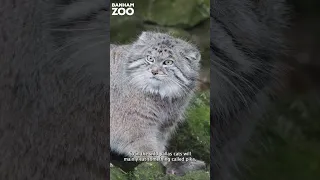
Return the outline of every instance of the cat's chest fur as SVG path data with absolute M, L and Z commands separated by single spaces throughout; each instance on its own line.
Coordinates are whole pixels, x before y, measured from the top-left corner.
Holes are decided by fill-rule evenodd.
M 145 94 L 141 92 L 137 91 L 132 91 L 127 94 L 126 101 L 130 100 L 131 104 L 130 108 L 129 105 L 127 109 L 128 114 L 133 114 L 135 113 L 142 114 L 146 117 L 149 117 L 150 122 L 153 122 L 157 126 L 162 126 L 165 124 L 169 125 L 175 123 L 180 120 L 183 113 L 185 109 L 185 99 L 175 98 L 177 99 L 165 98 L 161 98 L 160 95 L 155 95 Z
M 161 117 L 161 124 L 169 124 L 174 123 L 177 121 L 181 120 L 181 117 L 179 117 L 183 114 L 185 107 L 185 100 L 181 99 L 174 99 L 164 98 L 160 98 L 160 96 L 153 96 L 151 97 L 146 97 L 147 100 L 151 102 L 152 106 L 156 107 L 157 110 L 158 108 L 158 117 Z

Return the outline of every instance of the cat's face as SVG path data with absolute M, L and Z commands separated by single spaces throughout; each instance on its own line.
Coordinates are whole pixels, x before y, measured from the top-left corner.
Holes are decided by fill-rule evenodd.
M 129 78 L 129 81 L 144 92 L 147 93 L 158 94 L 164 97 L 178 97 L 188 93 L 194 89 L 196 80 L 198 75 L 200 55 L 199 51 L 188 43 L 179 39 L 174 38 L 166 34 L 149 32 L 144 32 L 133 45 L 128 55 L 128 62 L 126 68 L 126 72 Z

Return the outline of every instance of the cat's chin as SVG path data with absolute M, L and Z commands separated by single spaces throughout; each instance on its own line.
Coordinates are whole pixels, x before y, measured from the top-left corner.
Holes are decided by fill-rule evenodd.
M 159 89 L 157 88 L 161 87 L 162 81 L 160 78 L 152 77 L 150 78 L 148 83 L 153 87 L 155 88 L 153 89 Z
M 142 92 L 147 95 L 158 96 L 159 96 L 162 98 L 176 98 L 183 97 L 187 95 L 188 91 L 181 89 L 181 87 L 174 83 L 168 82 L 160 78 L 148 78 L 143 80 L 137 81 L 131 81 L 131 83 L 129 83 L 138 89 L 140 89 L 138 91 Z
M 181 90 L 177 88 L 173 87 L 169 87 L 162 84 L 161 86 L 161 84 L 158 86 L 148 86 L 148 87 L 143 89 L 145 93 L 145 94 L 149 95 L 158 96 L 164 99 L 165 98 L 177 98 L 185 96 Z

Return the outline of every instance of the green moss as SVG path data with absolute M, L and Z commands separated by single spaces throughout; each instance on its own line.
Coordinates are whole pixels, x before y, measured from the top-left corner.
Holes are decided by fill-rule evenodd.
M 205 92 L 203 93 L 198 93 L 194 99 L 193 99 L 191 104 L 187 112 L 187 116 L 186 123 L 179 127 L 177 135 L 170 141 L 170 152 L 191 152 L 191 156 L 197 159 L 203 160 L 208 163 L 210 163 L 210 119 L 209 92 Z
M 127 175 L 128 174 L 124 172 L 119 168 L 115 167 L 111 167 L 110 170 L 110 180 L 128 180 Z
M 137 166 L 132 174 L 131 178 L 133 179 L 142 180 L 151 180 L 158 179 L 164 176 L 163 169 L 162 165 L 158 162 L 144 162 L 146 163 L 141 163 L 141 164 Z

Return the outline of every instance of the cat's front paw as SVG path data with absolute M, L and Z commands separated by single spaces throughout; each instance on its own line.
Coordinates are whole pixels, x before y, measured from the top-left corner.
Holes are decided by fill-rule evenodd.
M 194 160 L 196 161 L 180 162 L 169 162 L 167 166 L 166 167 L 166 174 L 173 174 L 178 176 L 182 176 L 186 174 L 187 172 L 192 171 L 198 170 L 202 170 L 206 168 L 206 166 L 205 162 L 198 160 Z

